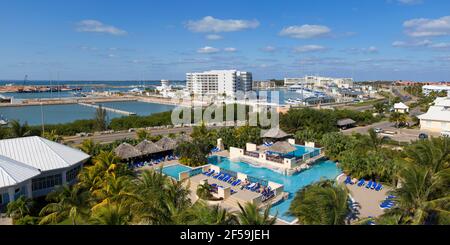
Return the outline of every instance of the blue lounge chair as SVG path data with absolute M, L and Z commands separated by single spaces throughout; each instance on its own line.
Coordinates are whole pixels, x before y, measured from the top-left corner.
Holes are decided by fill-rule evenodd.
M 260 188 L 260 184 L 258 182 L 252 189 L 251 187 L 251 191 L 255 192 Z
M 215 173 L 215 170 L 213 170 L 206 175 L 209 177 Z
M 373 182 L 371 179 L 366 186 L 367 189 L 370 189 L 373 183 Z
M 241 182 L 241 180 L 240 179 L 236 180 L 236 181 L 232 183 L 232 186 L 236 186 L 240 184 Z
M 376 191 L 380 191 L 383 187 L 381 183 L 378 183 L 378 184 L 375 189 Z
M 219 173 L 216 175 L 212 177 L 215 179 L 219 178 L 222 174 L 223 173 Z
M 203 175 L 208 176 L 208 174 L 213 170 L 207 170 L 209 171 L 203 172 Z
M 390 195 L 386 198 L 389 199 L 393 199 L 397 196 L 391 195 Z
M 379 183 L 374 182 L 373 183 L 370 189 L 374 190 L 375 188 L 378 184 Z
M 224 178 L 221 179 L 222 181 L 227 182 L 227 181 L 231 176 L 226 174 L 224 177 Z
M 351 182 L 351 177 L 349 176 L 347 176 L 344 182 L 346 184 L 350 184 Z
M 255 186 L 256 184 L 257 183 L 252 183 L 248 185 L 244 188 L 248 190 L 249 190 Z
M 360 187 L 364 185 L 365 184 L 365 180 L 364 179 L 360 179 L 357 185 L 359 186 L 357 187 Z

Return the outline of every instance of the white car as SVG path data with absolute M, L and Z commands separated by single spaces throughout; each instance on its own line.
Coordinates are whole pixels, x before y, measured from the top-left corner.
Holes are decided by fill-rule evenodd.
M 375 133 L 380 133 L 384 131 L 380 128 L 376 128 L 374 129 Z

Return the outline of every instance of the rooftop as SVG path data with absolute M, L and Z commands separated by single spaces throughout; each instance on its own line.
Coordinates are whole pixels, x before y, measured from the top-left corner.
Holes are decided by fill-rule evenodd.
M 79 150 L 55 142 L 36 136 L 31 137 L 27 137 L 10 139 L 0 140 L 0 154 L 5 160 L 5 157 L 21 163 L 41 171 L 47 171 L 65 168 L 69 167 L 83 161 L 87 160 L 90 156 Z

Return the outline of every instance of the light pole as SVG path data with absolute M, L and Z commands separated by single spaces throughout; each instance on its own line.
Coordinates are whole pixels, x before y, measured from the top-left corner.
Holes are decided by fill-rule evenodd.
M 43 104 L 42 102 L 40 103 L 41 109 L 41 121 L 42 131 L 42 135 L 43 135 L 45 131 L 44 122 L 44 117 L 43 108 Z

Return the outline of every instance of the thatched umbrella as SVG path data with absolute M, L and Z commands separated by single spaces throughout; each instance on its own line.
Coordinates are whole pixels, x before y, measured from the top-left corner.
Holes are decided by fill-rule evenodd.
M 143 154 L 146 155 L 160 152 L 164 151 L 163 149 L 156 144 L 150 141 L 146 140 L 142 141 L 142 142 L 135 146 L 135 148 Z
M 156 144 L 157 145 L 165 151 L 173 150 L 177 147 L 177 143 L 178 144 L 176 140 L 166 137 L 161 138 Z
M 273 145 L 268 148 L 268 151 L 282 154 L 286 154 L 291 153 L 297 150 L 297 148 L 285 141 L 279 141 L 281 142 L 277 142 Z
M 129 159 L 137 157 L 142 155 L 142 153 L 133 146 L 127 143 L 123 143 L 117 147 L 114 151 L 117 156 L 122 159 Z
M 274 127 L 276 128 L 272 128 L 266 132 L 263 136 L 263 138 L 278 139 L 283 139 L 292 135 L 286 133 L 278 127 Z

